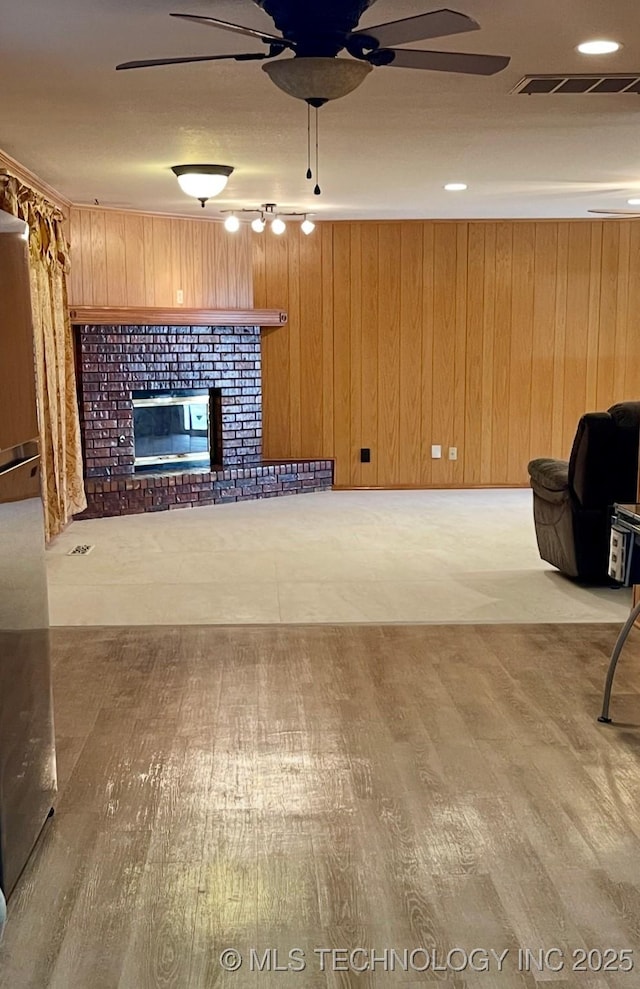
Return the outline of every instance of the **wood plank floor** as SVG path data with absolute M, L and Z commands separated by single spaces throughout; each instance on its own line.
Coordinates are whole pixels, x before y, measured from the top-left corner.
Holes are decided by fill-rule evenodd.
M 596 723 L 602 683 L 616 625 L 476 626 L 310 626 L 69 629 L 55 631 L 55 694 L 61 782 L 56 816 L 49 824 L 12 900 L 0 960 L 0 989 L 201 989 L 285 986 L 302 987 L 437 986 L 441 989 L 527 989 L 550 981 L 555 989 L 635 989 L 640 958 L 640 662 L 638 637 L 631 642 L 621 668 L 612 712 L 622 723 L 607 728 Z M 571 972 L 574 949 L 635 950 L 635 972 Z M 501 973 L 491 955 L 489 972 L 445 969 L 448 950 L 508 952 Z M 519 971 L 518 948 L 563 950 L 564 970 Z M 278 949 L 277 965 L 287 965 L 289 949 L 302 948 L 307 958 L 305 971 L 251 971 L 251 947 L 262 963 L 266 948 Z M 225 973 L 218 958 L 228 946 L 243 952 L 244 963 L 238 972 Z M 437 972 L 416 953 L 403 972 L 404 949 L 437 952 Z M 320 948 L 351 949 L 366 948 L 351 959 L 313 952 Z M 375 961 L 385 948 L 397 950 L 401 962 Z

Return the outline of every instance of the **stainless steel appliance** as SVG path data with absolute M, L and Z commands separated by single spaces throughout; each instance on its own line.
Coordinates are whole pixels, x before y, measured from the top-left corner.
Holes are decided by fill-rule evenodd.
M 56 786 L 56 771 L 51 692 L 47 591 L 44 555 L 44 531 L 41 493 L 28 259 L 27 226 L 23 222 L 0 211 L 0 887 L 9 898 L 51 809 Z

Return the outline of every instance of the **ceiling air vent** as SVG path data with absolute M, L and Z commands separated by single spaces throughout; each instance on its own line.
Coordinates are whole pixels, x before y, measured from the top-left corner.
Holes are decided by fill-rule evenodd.
M 511 92 L 515 94 L 533 95 L 582 94 L 612 94 L 629 93 L 640 95 L 640 73 L 638 74 L 617 74 L 599 75 L 589 74 L 553 75 L 531 75 L 523 77 Z

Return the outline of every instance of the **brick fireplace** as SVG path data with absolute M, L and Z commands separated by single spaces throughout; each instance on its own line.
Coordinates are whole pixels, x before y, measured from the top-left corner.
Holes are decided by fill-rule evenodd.
M 333 472 L 333 461 L 264 462 L 261 455 L 262 409 L 260 326 L 249 325 L 152 325 L 85 323 L 76 324 L 81 416 L 88 508 L 79 518 L 121 515 L 330 489 Z M 136 469 L 134 451 L 134 395 L 166 394 L 172 390 L 179 394 L 207 390 L 212 396 L 211 429 L 218 431 L 212 446 L 220 462 L 182 469 L 178 464 L 166 469 Z

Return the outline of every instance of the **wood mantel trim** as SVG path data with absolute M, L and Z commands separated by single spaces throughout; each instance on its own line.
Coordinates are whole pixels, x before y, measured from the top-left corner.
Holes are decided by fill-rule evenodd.
M 173 325 L 228 326 L 240 325 L 261 326 L 279 326 L 287 323 L 287 313 L 281 310 L 263 309 L 220 309 L 210 310 L 204 309 L 136 307 L 85 307 L 70 307 L 70 319 L 73 324 L 92 325 L 152 325 L 156 326 Z

